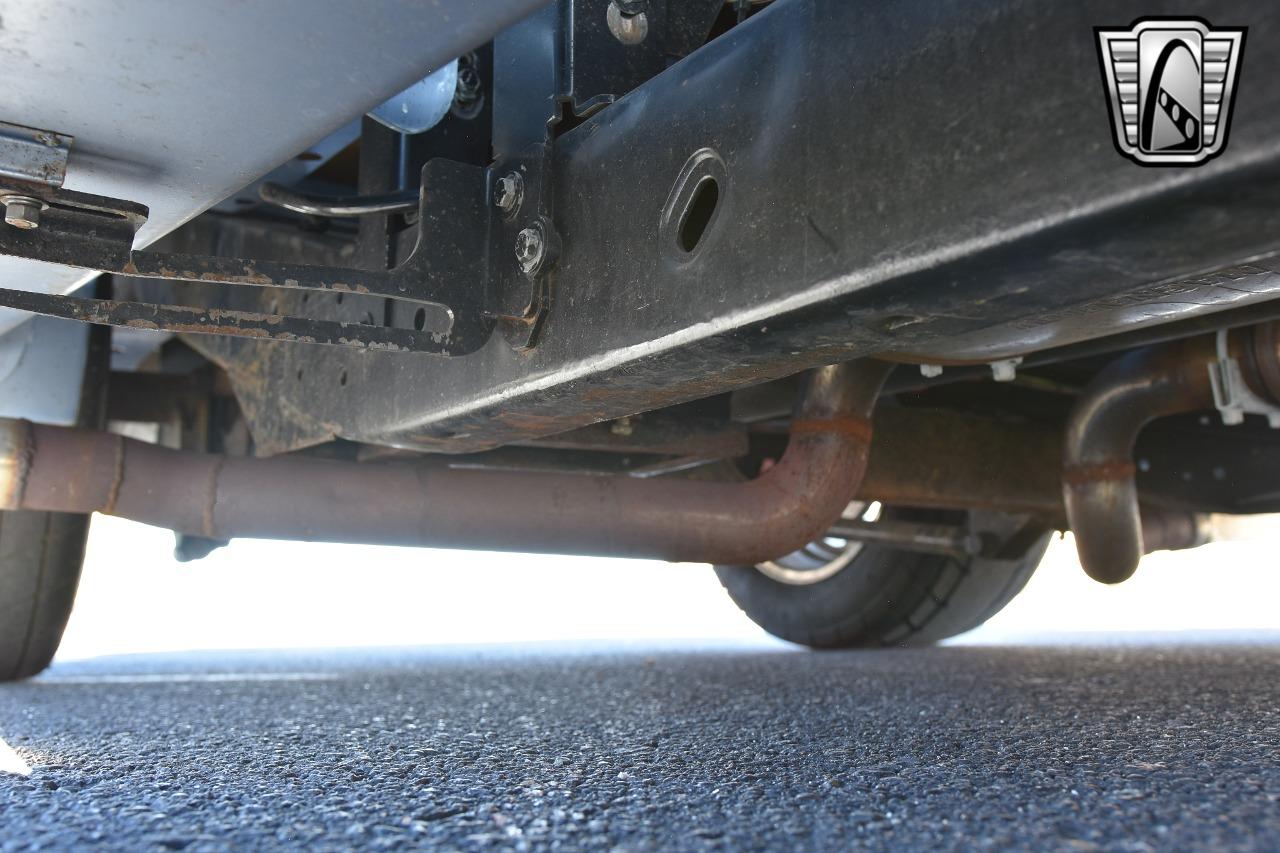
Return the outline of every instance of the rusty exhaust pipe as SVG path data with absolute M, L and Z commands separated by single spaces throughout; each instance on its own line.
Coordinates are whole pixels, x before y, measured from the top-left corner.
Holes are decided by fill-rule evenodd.
M 677 561 L 752 564 L 787 554 L 822 536 L 850 502 L 868 465 L 872 408 L 892 365 L 866 360 L 812 370 L 793 420 L 788 447 L 778 463 L 755 480 L 725 483 L 659 478 L 600 477 L 496 471 L 462 471 L 407 464 L 366 464 L 302 457 L 244 458 L 171 450 L 103 432 L 38 425 L 0 418 L 0 507 L 85 513 L 96 511 L 208 538 L 240 537 L 653 558 Z
M 1063 493 L 1068 524 L 1075 536 L 1080 563 L 1089 576 L 1103 583 L 1116 584 L 1131 577 L 1147 547 L 1144 541 L 1132 455 L 1137 436 L 1143 427 L 1159 417 L 1216 408 L 1211 370 L 1220 359 L 1215 336 L 1205 336 L 1127 353 L 1098 374 L 1077 400 L 1066 428 L 1063 476 Z M 1236 361 L 1251 392 L 1266 399 L 1275 399 L 1274 389 L 1280 388 L 1280 352 L 1274 323 L 1232 331 L 1226 338 L 1227 352 Z M 1194 540 L 1190 532 L 1181 539 Z

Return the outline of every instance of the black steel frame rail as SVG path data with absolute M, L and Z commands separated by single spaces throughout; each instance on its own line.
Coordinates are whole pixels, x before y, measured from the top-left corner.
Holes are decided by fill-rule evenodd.
M 921 360 L 991 361 L 1199 313 L 1247 306 L 1280 296 L 1272 270 L 1233 276 L 1237 264 L 1280 251 L 1280 52 L 1253 51 L 1242 69 L 1228 152 L 1198 169 L 1144 169 L 1115 153 L 1106 97 L 1098 77 L 1093 29 L 1151 14 L 1147 2 L 1033 0 L 975 5 L 959 0 L 781 0 L 558 138 L 552 165 L 562 254 L 551 278 L 550 306 L 536 350 L 516 353 L 497 338 L 471 356 L 449 360 L 297 349 L 278 354 L 274 375 L 290 377 L 290 364 L 309 365 L 305 379 L 243 386 L 242 394 L 292 399 L 308 414 L 264 429 L 266 445 L 286 449 L 332 436 L 444 451 L 483 449 L 702 397 L 860 355 L 896 354 Z M 1180 9 L 1228 26 L 1248 25 L 1254 44 L 1280 38 L 1280 6 L 1240 0 Z M 719 200 L 693 250 L 681 246 L 680 226 L 691 186 L 715 180 Z M 257 344 L 235 342 L 207 350 L 226 364 L 249 364 Z M 345 394 L 325 390 L 343 370 L 351 373 Z

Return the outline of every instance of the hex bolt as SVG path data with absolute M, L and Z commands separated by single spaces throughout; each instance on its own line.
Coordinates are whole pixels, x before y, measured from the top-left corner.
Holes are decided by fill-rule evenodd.
M 40 214 L 45 205 L 38 199 L 29 196 L 13 195 L 7 195 L 0 199 L 4 206 L 5 214 L 5 221 L 8 225 L 26 230 L 39 228 Z
M 455 96 L 461 103 L 470 104 L 474 102 L 481 93 L 483 86 L 479 72 L 473 65 L 469 64 L 459 68 L 457 82 L 455 90 Z
M 476 119 L 484 107 L 484 82 L 477 67 L 478 59 L 473 51 L 460 57 L 458 61 L 457 82 L 451 111 L 457 117 L 464 120 Z
M 517 235 L 515 247 L 516 258 L 523 272 L 528 275 L 533 275 L 539 270 L 546 256 L 546 241 L 541 227 L 534 226 L 522 229 Z
M 648 35 L 648 20 L 645 11 L 648 5 L 647 0 L 611 0 L 607 10 L 606 17 L 608 28 L 615 38 L 624 45 L 633 46 L 642 43 Z
M 507 219 L 515 216 L 522 204 L 524 193 L 524 181 L 519 172 L 512 172 L 497 180 L 495 186 L 494 203 Z

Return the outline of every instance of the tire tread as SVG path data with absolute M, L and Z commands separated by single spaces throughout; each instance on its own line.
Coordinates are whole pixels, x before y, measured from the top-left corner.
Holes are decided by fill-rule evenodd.
M 914 553 L 878 546 L 867 546 L 844 571 L 813 586 L 789 586 L 773 580 L 750 566 L 716 566 L 717 575 L 733 600 L 748 617 L 777 637 L 815 648 L 877 647 L 931 644 L 979 626 L 1006 605 L 1024 587 L 1042 557 L 1050 535 L 1046 530 L 1021 554 L 1013 558 L 974 558 L 964 563 L 945 556 Z

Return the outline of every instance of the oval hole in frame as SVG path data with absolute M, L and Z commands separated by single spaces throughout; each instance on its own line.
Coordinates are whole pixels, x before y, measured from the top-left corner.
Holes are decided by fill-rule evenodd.
M 664 245 L 680 260 L 690 260 L 698 255 L 706 246 L 724 207 L 728 186 L 728 174 L 724 162 L 712 148 L 702 148 L 695 152 L 686 162 L 676 180 L 664 206 L 660 223 L 660 236 Z

